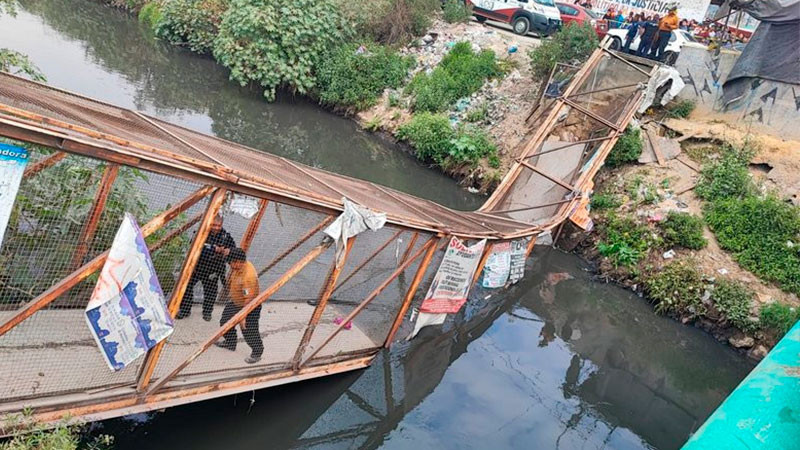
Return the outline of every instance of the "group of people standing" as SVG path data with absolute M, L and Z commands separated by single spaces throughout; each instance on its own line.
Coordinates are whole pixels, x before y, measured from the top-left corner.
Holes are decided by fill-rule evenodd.
M 643 13 L 635 14 L 630 22 L 623 49 L 626 52 L 630 52 L 630 46 L 637 36 L 640 35 L 640 41 L 635 53 L 636 55 L 653 59 L 663 61 L 666 47 L 671 39 L 672 31 L 679 28 L 679 22 L 677 14 L 677 7 L 672 7 L 666 16 L 660 18 L 658 14 L 645 17 Z
M 223 217 L 218 215 L 213 221 L 209 232 L 185 292 L 176 319 L 184 319 L 190 316 L 194 298 L 194 289 L 197 283 L 201 283 L 203 291 L 202 316 L 205 321 L 211 321 L 214 305 L 217 300 L 219 284 L 222 284 L 225 303 L 220 320 L 220 326 L 224 325 L 250 301 L 259 294 L 258 273 L 254 266 L 247 260 L 245 251 L 237 246 L 235 240 L 223 227 Z M 246 343 L 251 347 L 251 355 L 244 360 L 250 365 L 260 361 L 264 348 L 259 329 L 261 306 L 260 304 L 239 324 Z M 237 346 L 237 334 L 235 326 L 224 335 L 222 340 L 215 343 L 219 348 L 235 351 Z M 226 276 L 226 264 L 230 266 L 230 271 Z

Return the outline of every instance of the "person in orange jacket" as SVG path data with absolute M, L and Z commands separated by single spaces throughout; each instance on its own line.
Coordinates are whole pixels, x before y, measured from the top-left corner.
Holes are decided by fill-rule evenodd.
M 658 28 L 657 42 L 651 47 L 651 52 L 650 57 L 659 61 L 663 60 L 665 49 L 669 42 L 671 37 L 672 31 L 678 28 L 679 20 L 677 14 L 677 7 L 673 7 L 669 10 L 668 14 L 659 21 Z

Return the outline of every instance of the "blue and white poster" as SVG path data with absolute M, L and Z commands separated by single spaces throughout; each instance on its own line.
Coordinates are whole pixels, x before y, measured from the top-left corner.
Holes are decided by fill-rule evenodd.
M 26 149 L 21 147 L 0 143 L 0 245 L 2 245 L 6 228 L 10 218 L 16 196 L 24 173 L 25 167 L 28 161 L 28 154 Z
M 133 216 L 126 213 L 114 239 L 106 261 L 85 312 L 89 327 L 110 369 L 116 371 L 121 370 L 173 332 L 173 321 L 169 313 L 151 258 L 140 229 Z

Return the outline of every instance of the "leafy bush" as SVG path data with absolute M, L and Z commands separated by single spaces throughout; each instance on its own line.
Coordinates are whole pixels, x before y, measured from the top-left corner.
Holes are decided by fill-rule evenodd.
M 671 312 L 682 313 L 687 313 L 694 317 L 702 316 L 706 313 L 706 309 L 701 300 L 704 289 L 702 276 L 694 267 L 691 261 L 676 261 L 662 267 L 660 271 L 647 275 L 643 280 L 644 287 L 648 296 L 655 304 L 655 310 L 658 314 Z
M 668 105 L 666 109 L 668 117 L 679 118 L 688 118 L 696 106 L 695 102 L 691 100 L 679 100 Z
M 795 323 L 800 320 L 800 309 L 795 308 L 790 306 L 775 302 L 762 307 L 759 316 L 759 322 L 762 328 L 773 331 L 780 337 L 790 330 Z
M 750 319 L 750 312 L 755 296 L 754 292 L 741 283 L 735 281 L 725 280 L 718 280 L 712 293 L 712 299 L 718 311 L 724 315 L 731 324 L 744 331 L 752 332 L 756 330 L 758 326 L 757 322 Z
M 465 126 L 455 129 L 451 126 L 449 118 L 441 114 L 419 113 L 413 116 L 412 120 L 398 128 L 397 135 L 399 139 L 408 141 L 415 147 L 417 157 L 423 161 L 431 160 L 440 166 L 446 169 L 463 164 L 475 165 L 481 158 L 488 157 L 493 168 L 500 165 L 496 155 L 496 147 L 484 132 L 473 127 Z
M 722 150 L 720 160 L 704 167 L 695 191 L 698 196 L 707 200 L 714 200 L 732 197 L 743 197 L 753 192 L 753 184 L 748 169 L 748 164 L 754 153 L 749 148 L 745 147 L 739 149 L 726 145 Z
M 610 193 L 596 193 L 591 197 L 590 206 L 592 210 L 596 210 L 613 209 L 617 208 L 622 205 L 622 202 L 618 195 Z
M 158 37 L 176 45 L 186 45 L 190 50 L 200 53 L 207 53 L 211 51 L 224 13 L 229 8 L 229 0 L 165 0 L 161 8 L 159 17 L 154 28 Z M 151 3 L 145 7 L 155 4 Z
M 659 224 L 665 243 L 669 245 L 677 245 L 689 249 L 698 250 L 703 248 L 707 245 L 707 241 L 703 235 L 703 221 L 701 217 L 694 216 L 689 213 L 670 211 L 664 221 Z
M 445 0 L 443 7 L 443 19 L 449 23 L 465 23 L 469 21 L 472 15 L 472 11 L 470 6 L 466 4 L 466 2 L 462 0 Z
M 138 17 L 139 22 L 147 26 L 151 30 L 155 30 L 157 24 L 160 20 L 161 16 L 161 12 L 160 5 L 155 2 L 150 2 L 143 5 L 139 12 Z
M 347 34 L 347 26 L 334 0 L 233 0 L 224 15 L 214 45 L 213 54 L 219 62 L 231 70 L 231 78 L 244 85 L 254 82 L 263 87 L 265 96 L 272 101 L 278 87 L 285 86 L 303 94 L 309 92 L 315 85 L 314 71 L 323 55 L 330 49 L 344 40 Z
M 413 110 L 418 111 L 438 112 L 445 110 L 457 100 L 470 95 L 480 89 L 486 79 L 499 76 L 501 72 L 494 53 L 490 50 L 483 50 L 477 53 L 473 51 L 470 42 L 459 42 L 445 56 L 437 67 L 429 74 L 422 72 L 416 75 L 406 89 L 406 93 L 413 95 Z
M 412 38 L 425 34 L 430 27 L 437 11 L 441 9 L 440 0 L 335 0 L 340 11 L 355 32 L 360 36 L 386 44 L 407 44 Z
M 605 165 L 611 168 L 618 167 L 628 163 L 637 161 L 642 152 L 643 146 L 642 140 L 639 128 L 627 127 L 625 131 L 619 138 L 605 160 Z
M 357 44 L 347 44 L 335 48 L 324 56 L 316 73 L 320 101 L 325 104 L 362 110 L 375 104 L 378 98 L 386 88 L 397 88 L 405 78 L 409 69 L 413 64 L 413 58 L 402 56 L 390 48 L 375 44 L 364 46 Z
M 650 248 L 657 246 L 658 242 L 654 239 L 653 234 L 647 226 L 639 223 L 629 217 L 621 217 L 614 215 L 610 215 L 605 223 L 600 224 L 599 228 L 603 237 L 598 243 L 598 250 L 601 255 L 610 259 L 615 266 L 629 266 L 634 265 L 640 260 L 645 257 Z
M 715 233 L 722 248 L 731 251 L 736 259 L 742 266 L 768 281 L 776 281 L 785 290 L 800 294 L 800 247 L 797 243 L 800 236 L 800 214 L 796 208 L 769 194 L 764 198 L 749 196 L 743 199 L 733 198 L 722 199 L 710 203 L 705 211 L 706 222 Z
M 596 33 L 589 24 L 580 25 L 573 22 L 568 24 L 558 32 L 552 35 L 552 39 L 543 41 L 540 45 L 530 50 L 529 55 L 534 76 L 547 77 L 558 62 L 576 65 L 581 65 L 597 47 L 599 42 Z

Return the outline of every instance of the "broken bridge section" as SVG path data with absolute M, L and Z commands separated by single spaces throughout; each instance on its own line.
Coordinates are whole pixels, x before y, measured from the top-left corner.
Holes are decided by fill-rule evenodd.
M 202 134 L 126 109 L 0 73 L 0 136 L 34 145 L 0 253 L 0 416 L 33 408 L 35 421 L 54 422 L 66 415 L 90 421 L 150 410 L 362 368 L 380 351 L 407 334 L 411 307 L 425 293 L 451 235 L 465 240 L 488 239 L 491 244 L 522 237 L 532 237 L 558 226 L 584 205 L 592 188 L 592 178 L 635 112 L 653 65 L 600 47 L 582 68 L 558 65 L 545 84 L 542 97 L 528 119 L 529 138 L 497 191 L 478 212 L 461 212 L 370 182 L 349 178 Z M 99 352 L 85 320 L 85 309 L 124 213 L 129 212 L 140 226 L 171 315 L 195 311 L 175 324 L 173 333 L 128 366 L 112 372 Z M 210 263 L 205 246 L 217 219 L 222 216 L 232 245 L 243 250 L 254 269 L 259 289 L 232 313 L 227 306 L 225 271 Z M 343 211 L 343 197 L 387 216 L 386 227 L 351 238 L 339 259 L 323 231 Z M 233 351 L 213 345 L 226 334 L 253 333 Z M 261 341 L 266 350 L 259 361 L 245 361 L 254 341 Z M 232 205 L 250 205 L 248 215 Z

